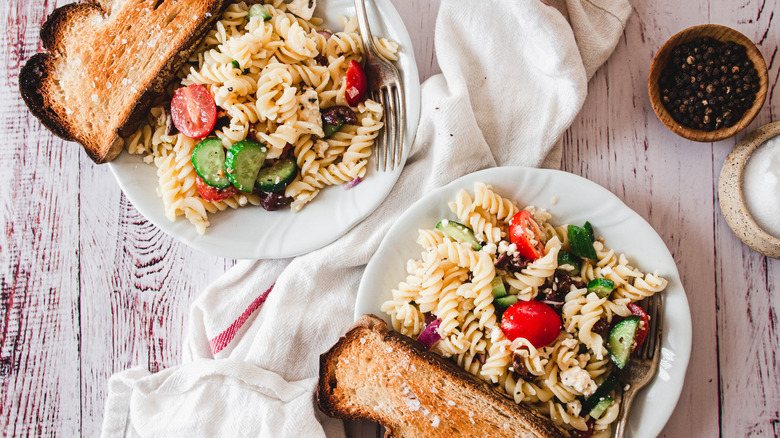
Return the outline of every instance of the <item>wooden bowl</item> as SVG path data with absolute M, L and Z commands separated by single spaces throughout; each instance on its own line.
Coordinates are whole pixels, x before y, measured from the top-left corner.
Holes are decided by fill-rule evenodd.
M 767 68 L 764 59 L 755 44 L 741 33 L 728 27 L 712 24 L 705 24 L 692 27 L 679 32 L 666 41 L 656 54 L 651 65 L 648 80 L 648 88 L 650 100 L 654 111 L 663 124 L 674 133 L 687 139 L 700 142 L 712 142 L 722 140 L 732 136 L 739 132 L 749 125 L 764 104 L 768 87 Z M 710 37 L 721 42 L 732 41 L 745 47 L 747 56 L 753 63 L 759 77 L 759 88 L 752 107 L 746 111 L 738 122 L 731 126 L 712 131 L 706 131 L 685 127 L 675 121 L 662 103 L 658 80 L 661 73 L 667 64 L 675 47 L 701 37 Z
M 748 210 L 745 200 L 743 189 L 743 175 L 745 166 L 750 156 L 756 148 L 768 140 L 780 134 L 780 122 L 775 122 L 763 126 L 751 133 L 738 143 L 727 157 L 721 171 L 719 179 L 719 200 L 722 212 L 727 223 L 737 236 L 748 246 L 758 252 L 771 258 L 780 259 L 780 239 L 769 234 L 758 225 Z

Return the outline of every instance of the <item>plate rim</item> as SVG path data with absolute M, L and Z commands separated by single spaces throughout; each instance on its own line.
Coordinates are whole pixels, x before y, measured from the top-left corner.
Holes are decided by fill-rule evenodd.
M 404 23 L 394 6 L 389 0 L 377 0 L 366 9 L 373 29 L 386 29 L 400 36 L 397 41 L 401 46 L 399 61 L 394 63 L 401 73 L 405 94 L 405 101 L 407 123 L 401 162 L 385 179 L 378 175 L 377 184 L 382 184 L 371 193 L 379 192 L 379 196 L 371 196 L 368 200 L 348 198 L 342 199 L 343 204 L 353 205 L 358 201 L 365 202 L 370 205 L 360 214 L 356 215 L 340 224 L 336 231 L 317 240 L 313 244 L 292 246 L 284 245 L 262 245 L 258 244 L 237 248 L 226 242 L 222 245 L 211 244 L 207 237 L 213 226 L 206 230 L 206 235 L 199 235 L 186 218 L 178 217 L 173 221 L 167 220 L 163 203 L 155 191 L 137 189 L 136 175 L 150 172 L 156 175 L 157 166 L 143 162 L 141 155 L 129 155 L 124 149 L 117 160 L 108 163 L 108 167 L 124 195 L 141 215 L 159 229 L 172 238 L 206 254 L 226 258 L 255 260 L 292 257 L 309 253 L 328 245 L 346 234 L 375 211 L 389 194 L 397 182 L 412 148 L 419 124 L 421 109 L 421 85 L 412 40 Z M 325 27 L 338 27 L 335 17 L 339 15 L 354 15 L 354 4 L 349 0 L 323 0 L 315 13 L 315 17 L 323 18 Z M 229 215 L 243 215 L 242 210 L 251 210 L 251 208 L 243 208 L 211 214 L 210 222 L 219 221 Z M 366 165 L 372 173 L 375 159 L 373 154 Z M 294 215 L 307 214 L 305 208 L 300 212 L 285 212 Z M 126 170 L 131 167 L 144 169 L 139 171 Z M 339 5 L 328 9 L 328 3 Z M 155 177 L 155 187 L 159 186 Z M 401 59 L 406 66 L 402 68 Z
M 652 412 L 642 409 L 640 415 L 632 415 L 629 419 L 629 435 L 636 437 L 655 437 L 660 433 L 672 415 L 682 393 L 692 350 L 692 323 L 689 303 L 674 258 L 663 240 L 647 221 L 606 188 L 581 176 L 560 170 L 515 166 L 505 166 L 485 169 L 462 176 L 445 185 L 432 190 L 406 209 L 388 230 L 366 268 L 356 295 L 354 316 L 355 320 L 365 313 L 372 313 L 389 322 L 385 314 L 371 303 L 380 273 L 388 268 L 382 258 L 394 246 L 389 242 L 405 228 L 404 222 L 410 217 L 429 208 L 442 198 L 450 200 L 457 190 L 464 188 L 471 190 L 474 182 L 479 181 L 489 184 L 498 179 L 505 182 L 514 177 L 530 175 L 534 178 L 553 178 L 572 181 L 587 191 L 593 191 L 613 202 L 633 221 L 640 221 L 640 225 L 652 231 L 650 237 L 662 249 L 672 271 L 663 273 L 669 284 L 664 296 L 664 302 L 674 298 L 677 305 L 673 311 L 670 306 L 664 306 L 664 324 L 677 337 L 681 339 L 681 343 L 672 347 L 669 343 L 669 332 L 663 332 L 662 339 L 663 354 L 670 353 L 675 370 L 671 380 L 662 360 L 659 372 L 649 385 L 641 390 L 635 400 L 634 409 L 643 408 L 647 391 L 657 385 L 663 388 L 665 396 L 654 404 Z M 375 295 L 375 301 L 389 298 L 390 290 L 384 295 Z M 659 380 L 660 372 L 666 372 L 667 376 L 663 383 Z M 673 318 L 677 319 L 674 325 L 666 323 Z M 631 255 L 632 260 L 640 260 L 636 255 Z M 638 430 L 641 421 L 643 428 Z M 400 262 L 405 265 L 406 258 Z

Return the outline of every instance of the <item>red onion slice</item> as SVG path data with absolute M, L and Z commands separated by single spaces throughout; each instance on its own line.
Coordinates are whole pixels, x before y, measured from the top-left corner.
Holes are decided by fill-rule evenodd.
M 325 37 L 326 40 L 330 38 L 332 35 L 332 33 L 326 30 L 319 30 L 321 31 L 317 31 L 317 33 Z
M 358 177 L 344 184 L 344 189 L 347 190 L 348 190 L 354 187 L 360 183 L 361 181 L 362 183 L 362 178 L 360 177 Z
M 441 321 L 440 317 L 434 321 L 426 326 L 424 330 L 421 332 L 417 339 L 426 349 L 429 349 L 438 342 L 441 338 L 437 330 Z

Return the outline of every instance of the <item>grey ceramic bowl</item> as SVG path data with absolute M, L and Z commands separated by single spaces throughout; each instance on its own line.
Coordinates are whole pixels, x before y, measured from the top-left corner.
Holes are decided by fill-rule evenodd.
M 748 210 L 743 191 L 743 172 L 748 159 L 755 149 L 768 140 L 780 134 L 780 122 L 775 122 L 760 127 L 740 141 L 727 157 L 723 166 L 719 179 L 719 198 L 722 212 L 727 223 L 741 241 L 754 250 L 771 258 L 780 259 L 780 239 L 769 234 L 758 225 Z

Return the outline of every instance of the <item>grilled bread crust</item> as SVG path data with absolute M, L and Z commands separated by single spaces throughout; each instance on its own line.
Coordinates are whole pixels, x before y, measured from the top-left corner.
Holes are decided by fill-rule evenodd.
M 538 437 L 555 438 L 568 436 L 550 421 L 531 409 L 510 399 L 480 380 L 437 355 L 427 351 L 417 342 L 388 329 L 386 323 L 374 315 L 365 315 L 329 350 L 320 356 L 320 373 L 316 395 L 319 408 L 329 416 L 350 420 L 367 419 L 383 424 L 387 431 L 386 436 L 431 438 L 476 437 Z
M 100 3 L 79 3 L 69 4 L 54 10 L 42 27 L 41 38 L 45 51 L 30 58 L 22 68 L 19 77 L 21 95 L 31 112 L 52 132 L 63 139 L 79 142 L 92 160 L 99 164 L 110 161 L 120 153 L 123 147 L 123 137 L 135 131 L 153 103 L 162 93 L 181 65 L 187 60 L 209 28 L 220 16 L 226 0 L 105 0 Z

